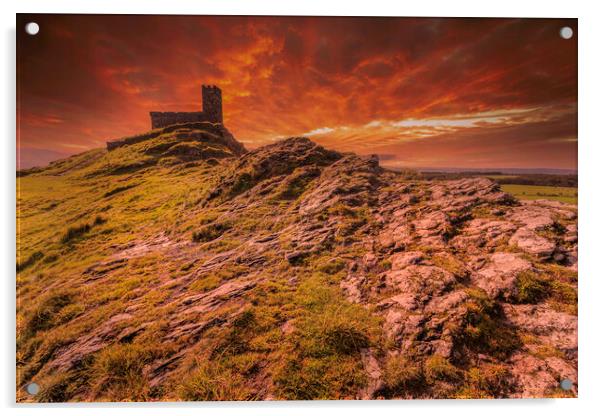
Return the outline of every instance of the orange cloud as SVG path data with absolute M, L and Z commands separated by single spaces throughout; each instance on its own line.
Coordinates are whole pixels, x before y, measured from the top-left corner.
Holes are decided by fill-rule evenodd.
M 307 135 L 336 149 L 366 152 L 374 148 L 386 155 L 389 165 L 473 166 L 474 162 L 498 166 L 502 164 L 572 168 L 576 166 L 577 37 L 567 41 L 558 36 L 559 27 L 570 25 L 577 31 L 576 19 L 495 19 L 169 16 L 18 15 L 18 26 L 34 18 L 43 28 L 37 37 L 18 34 L 19 129 L 21 146 L 73 152 L 75 148 L 97 147 L 108 139 L 136 133 L 149 129 L 148 111 L 200 109 L 200 86 L 205 83 L 217 84 L 223 89 L 225 125 L 249 147 L 256 147 L 289 135 Z M 62 123 L 40 122 L 49 117 Z

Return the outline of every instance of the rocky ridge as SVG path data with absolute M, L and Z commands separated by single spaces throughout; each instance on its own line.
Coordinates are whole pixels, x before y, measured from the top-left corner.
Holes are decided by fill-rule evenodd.
M 153 278 L 112 300 L 86 305 L 80 314 L 49 327 L 31 327 L 32 312 L 24 307 L 20 349 L 22 384 L 33 378 L 48 386 L 44 399 L 84 400 L 110 398 L 118 400 L 143 399 L 219 400 L 234 399 L 525 397 L 575 395 L 577 390 L 577 214 L 574 206 L 544 201 L 521 202 L 501 191 L 492 180 L 476 178 L 447 181 L 427 181 L 381 169 L 376 157 L 366 158 L 330 151 L 304 138 L 291 138 L 250 152 L 207 158 L 193 152 L 177 163 L 203 162 L 189 169 L 204 169 L 207 188 L 184 212 L 173 207 L 177 219 L 169 232 L 152 229 L 125 242 L 114 241 L 102 259 L 88 260 L 68 279 L 56 280 L 44 291 L 97 290 L 126 279 L 125 271 L 144 261 Z M 121 381 L 107 373 L 103 364 L 115 359 L 112 354 L 136 354 L 138 387 L 117 394 Z M 318 380 L 310 368 L 323 365 L 358 376 L 341 386 L 324 374 Z M 222 387 L 221 396 L 207 393 L 199 385 L 201 376 Z M 70 336 L 50 348 L 39 336 L 55 339 L 70 328 Z M 571 392 L 559 391 L 559 381 L 566 378 L 575 382 Z M 95 321 L 87 321 L 101 306 L 113 311 Z M 206 361 L 231 378 L 226 382 L 202 364 Z M 161 346 L 135 353 L 132 347 L 152 342 Z M 175 161 L 164 167 L 183 176 Z M 88 374 L 88 368 L 105 370 L 102 376 Z M 148 294 L 158 296 L 150 305 Z

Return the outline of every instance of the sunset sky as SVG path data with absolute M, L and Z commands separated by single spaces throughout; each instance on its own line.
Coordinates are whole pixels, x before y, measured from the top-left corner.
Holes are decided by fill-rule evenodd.
M 380 156 L 382 165 L 393 167 L 520 168 L 577 168 L 577 19 L 481 19 L 282 17 L 19 15 L 17 19 L 18 140 L 22 168 L 105 145 L 105 141 L 150 130 L 149 111 L 196 111 L 201 109 L 201 84 L 217 84 L 223 91 L 224 125 L 250 149 L 290 136 L 306 136 L 330 148 Z M 31 20 L 40 24 L 40 33 L 34 37 L 24 33 L 23 26 Z M 559 29 L 570 25 L 576 34 L 569 41 L 559 37 Z

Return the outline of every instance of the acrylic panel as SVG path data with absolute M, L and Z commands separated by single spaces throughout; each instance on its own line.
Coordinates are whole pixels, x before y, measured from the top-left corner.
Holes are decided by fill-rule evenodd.
M 577 19 L 102 15 L 21 14 L 17 16 L 17 126 L 16 393 L 18 402 L 445 399 L 577 397 Z

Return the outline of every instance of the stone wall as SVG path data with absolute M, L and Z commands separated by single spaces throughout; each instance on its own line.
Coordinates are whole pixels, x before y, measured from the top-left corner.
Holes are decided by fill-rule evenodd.
M 213 123 L 223 123 L 222 102 L 221 90 L 216 85 L 202 85 L 202 99 L 203 111 L 193 112 L 150 112 L 151 124 L 152 129 L 161 128 L 176 124 L 203 122 L 207 121 Z
M 205 112 L 150 112 L 151 124 L 151 128 L 154 129 L 161 128 L 176 124 L 191 123 L 196 122 L 211 121 Z

